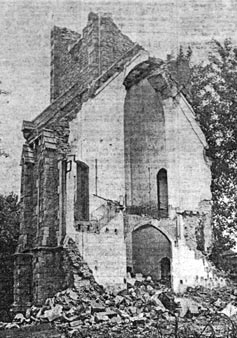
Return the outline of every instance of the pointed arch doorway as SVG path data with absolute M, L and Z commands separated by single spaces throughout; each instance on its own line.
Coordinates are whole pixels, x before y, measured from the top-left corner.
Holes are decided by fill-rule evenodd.
M 155 280 L 161 280 L 165 276 L 170 282 L 171 272 L 171 259 L 172 255 L 171 242 L 164 233 L 157 228 L 150 224 L 144 224 L 135 229 L 132 233 L 132 250 L 133 272 L 136 273 L 141 273 L 145 276 L 151 276 Z M 168 263 L 167 258 L 169 261 Z

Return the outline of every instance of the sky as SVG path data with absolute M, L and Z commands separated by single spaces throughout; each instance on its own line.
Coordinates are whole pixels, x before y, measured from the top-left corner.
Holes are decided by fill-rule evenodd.
M 237 42 L 237 0 L 190 0 L 118 1 L 104 1 L 36 0 L 32 1 L 24 0 L 0 0 L 0 77 L 1 83 L 0 88 L 8 91 L 9 95 L 0 95 L 0 128 L 1 148 L 9 153 L 9 158 L 0 157 L 0 193 L 19 192 L 20 186 L 20 163 L 21 151 L 24 140 L 21 134 L 22 120 L 31 120 L 49 105 L 50 81 L 50 31 L 53 25 L 64 27 L 80 32 L 86 24 L 88 13 L 92 11 L 99 13 L 109 12 L 120 29 L 134 41 L 139 43 L 149 51 L 152 56 L 165 58 L 167 54 L 176 53 L 180 45 L 186 46 L 191 45 L 194 51 L 194 63 L 207 58 L 209 43 L 213 38 L 220 40 L 230 37 Z

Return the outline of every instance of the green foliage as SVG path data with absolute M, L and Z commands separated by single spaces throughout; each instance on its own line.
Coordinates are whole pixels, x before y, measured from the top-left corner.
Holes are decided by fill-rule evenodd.
M 217 41 L 213 41 L 212 48 L 208 62 L 197 65 L 192 68 L 190 97 L 191 103 L 201 127 L 206 137 L 209 147 L 208 154 L 212 160 L 212 184 L 211 188 L 213 196 L 213 219 L 214 245 L 212 253 L 212 259 L 216 263 L 220 262 L 220 254 L 234 245 L 233 239 L 237 232 L 236 212 L 237 196 L 236 192 L 237 182 L 237 49 L 232 44 L 231 40 L 227 39 L 222 45 Z

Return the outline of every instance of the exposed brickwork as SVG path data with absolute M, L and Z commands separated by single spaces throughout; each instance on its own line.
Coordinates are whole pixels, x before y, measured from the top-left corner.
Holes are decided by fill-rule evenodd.
M 88 24 L 83 30 L 82 36 L 65 28 L 54 27 L 51 34 L 51 46 L 52 50 L 51 59 L 51 101 L 55 100 L 58 96 L 62 94 L 78 81 L 86 87 L 89 83 L 105 71 L 126 52 L 135 45 L 129 38 L 122 34 L 109 16 L 104 15 L 100 16 L 91 12 L 88 17 Z
M 57 234 L 59 229 L 58 208 L 59 203 L 58 196 L 58 160 L 57 141 L 52 130 L 43 130 L 34 141 L 26 146 L 22 158 L 22 193 L 21 197 L 22 209 L 21 234 L 19 239 L 17 252 L 15 258 L 14 308 L 19 310 L 27 307 L 33 302 L 40 305 L 47 298 L 62 288 L 64 277 L 64 272 L 62 268 L 62 258 L 60 248 L 57 248 Z

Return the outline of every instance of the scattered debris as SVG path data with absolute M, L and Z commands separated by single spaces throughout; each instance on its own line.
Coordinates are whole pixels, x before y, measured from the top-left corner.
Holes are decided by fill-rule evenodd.
M 127 289 L 123 290 L 116 294 L 94 289 L 91 285 L 83 289 L 68 289 L 58 293 L 53 297 L 46 300 L 44 305 L 40 307 L 33 306 L 27 309 L 25 313 L 16 313 L 12 323 L 0 323 L 0 329 L 21 328 L 47 322 L 61 330 L 66 337 L 81 337 L 78 333 L 86 332 L 89 337 L 97 337 L 95 332 L 100 332 L 101 335 L 111 333 L 111 337 L 148 337 L 155 333 L 160 337 L 175 337 L 175 333 L 179 332 L 179 337 L 193 337 L 194 331 L 197 337 L 209 337 L 210 330 L 214 332 L 215 326 L 220 335 L 213 335 L 213 337 L 225 337 L 223 333 L 227 324 L 226 316 L 236 318 L 237 312 L 237 296 L 232 287 L 211 290 L 201 287 L 189 288 L 183 296 L 177 297 L 169 288 L 152 280 L 138 277 L 134 285 L 128 285 Z M 213 321 L 214 316 L 223 316 L 221 320 Z
M 44 323 L 48 323 L 62 332 L 64 337 L 101 337 L 122 338 L 172 337 L 187 338 L 192 337 L 199 338 L 211 337 L 216 338 L 225 337 L 224 332 L 234 332 L 227 337 L 232 338 L 237 337 L 236 325 L 237 321 L 237 289 L 232 285 L 223 288 L 209 289 L 203 287 L 189 288 L 182 296 L 174 294 L 170 288 L 156 281 L 149 276 L 145 277 L 139 274 L 132 283 L 127 282 L 127 288 L 117 293 L 109 292 L 97 284 L 91 271 L 80 255 L 76 246 L 68 240 L 67 247 L 67 259 L 72 269 L 68 272 L 72 272 L 73 282 L 71 287 L 58 293 L 53 297 L 47 299 L 41 307 L 33 305 L 23 313 L 17 313 L 11 323 L 0 322 L 0 330 L 13 329 L 31 327 Z

